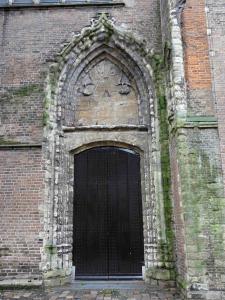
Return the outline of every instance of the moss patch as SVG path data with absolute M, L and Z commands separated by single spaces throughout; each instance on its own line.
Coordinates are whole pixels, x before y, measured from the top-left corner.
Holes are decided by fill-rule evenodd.
M 57 254 L 57 247 L 53 245 L 46 245 L 45 248 L 45 252 L 51 255 Z
M 9 101 L 16 98 L 17 99 L 23 99 L 23 97 L 27 97 L 33 94 L 34 93 L 43 93 L 43 88 L 41 84 L 27 84 L 29 85 L 24 85 L 20 87 L 14 88 L 9 88 L 5 90 L 2 92 L 1 93 L 0 99 L 2 100 Z
M 170 166 L 169 143 L 169 129 L 167 109 L 167 100 L 165 94 L 165 83 L 164 78 L 168 67 L 165 63 L 165 58 L 159 55 L 154 55 L 151 60 L 151 64 L 153 68 L 154 72 L 154 81 L 156 90 L 156 94 L 158 101 L 158 114 L 160 127 L 159 130 L 159 135 L 161 151 L 161 161 L 162 183 L 164 206 L 164 213 L 166 226 L 165 230 L 166 234 L 166 242 L 161 244 L 161 253 L 162 259 L 166 267 L 166 262 L 173 262 L 173 255 L 174 235 L 172 227 L 172 214 L 171 191 L 171 173 Z
M 12 90 L 12 94 L 15 96 L 20 97 L 25 97 L 31 95 L 33 93 L 37 92 L 41 92 L 42 90 L 41 86 L 37 84 L 31 84 L 29 85 L 23 86 L 19 88 Z
M 9 145 L 22 144 L 21 142 L 10 140 L 2 138 L 0 138 L 0 145 L 5 146 Z
M 146 272 L 146 276 L 152 279 L 166 281 L 170 281 L 171 279 L 175 279 L 174 271 L 171 268 L 171 270 L 163 268 L 149 268 Z

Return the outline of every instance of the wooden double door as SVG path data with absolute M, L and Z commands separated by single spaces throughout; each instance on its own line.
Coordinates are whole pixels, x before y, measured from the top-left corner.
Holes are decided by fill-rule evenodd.
M 140 158 L 139 154 L 133 151 L 121 148 L 111 147 L 98 147 L 80 153 L 75 156 L 74 207 L 74 238 L 73 259 L 76 267 L 75 272 L 77 279 L 109 279 L 118 278 L 125 279 L 134 278 L 142 276 L 142 268 L 144 260 L 143 239 L 142 207 L 141 192 L 140 167 Z

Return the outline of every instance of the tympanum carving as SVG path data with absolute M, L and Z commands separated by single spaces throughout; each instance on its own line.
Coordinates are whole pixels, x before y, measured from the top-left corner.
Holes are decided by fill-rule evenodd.
M 107 124 L 111 125 L 126 124 L 138 124 L 138 107 L 135 84 L 132 81 L 122 68 L 112 62 L 108 59 L 104 58 L 92 66 L 83 71 L 78 80 L 77 92 L 78 96 L 76 108 L 76 122 L 80 125 L 86 125 L 97 124 L 102 125 Z

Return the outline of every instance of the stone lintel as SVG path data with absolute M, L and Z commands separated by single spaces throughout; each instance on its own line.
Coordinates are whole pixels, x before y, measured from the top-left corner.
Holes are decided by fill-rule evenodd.
M 111 126 L 107 126 L 98 125 L 94 126 L 87 126 L 69 127 L 63 127 L 63 131 L 66 132 L 86 131 L 115 131 L 113 130 L 122 131 L 143 131 L 147 132 L 148 130 L 148 126 L 146 125 L 125 125 L 117 126 L 115 125 Z

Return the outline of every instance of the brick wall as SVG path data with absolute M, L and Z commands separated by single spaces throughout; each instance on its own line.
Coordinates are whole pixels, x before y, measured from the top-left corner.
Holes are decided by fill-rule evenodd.
M 206 3 L 208 10 L 208 22 L 209 32 L 211 32 L 211 35 L 209 35 L 209 43 L 210 47 L 212 71 L 213 76 L 214 80 L 213 85 L 214 98 L 215 98 L 217 114 L 219 126 L 220 145 L 222 161 L 223 169 L 223 174 L 225 174 L 225 124 L 224 120 L 225 110 L 225 95 L 224 91 L 225 75 L 225 37 L 224 24 L 225 20 L 224 1 L 220 0 L 215 1 L 207 0 Z
M 146 39 L 149 48 L 161 49 L 159 6 L 158 0 L 150 0 L 132 1 L 126 0 L 126 7 L 110 7 L 106 8 L 90 6 L 78 7 L 20 8 L 12 8 L 0 9 L 0 90 L 0 146 L 14 143 L 41 144 L 43 137 L 43 105 L 45 96 L 43 91 L 49 66 L 57 53 L 63 48 L 64 44 L 70 42 L 74 35 L 90 24 L 91 19 L 99 12 L 109 12 L 115 19 L 117 25 L 132 31 L 141 38 Z M 42 230 L 43 221 L 40 217 L 39 206 L 43 200 L 43 177 L 41 157 L 41 151 L 34 148 L 23 148 L 25 149 L 5 150 L 0 152 L 1 184 L 0 182 L 1 199 L 0 204 L 3 209 L 1 209 L 1 245 L 2 249 L 1 266 L 1 276 L 8 276 L 31 273 L 31 274 L 39 274 L 40 250 L 43 241 L 39 240 L 39 234 Z
M 42 240 L 39 234 L 42 230 L 41 218 L 42 216 L 40 210 L 43 203 L 43 174 L 41 158 L 42 154 L 40 149 L 17 149 L 11 150 L 1 150 L 0 153 L 0 207 L 0 218 L 1 222 L 0 231 L 0 276 L 4 278 L 7 276 L 14 277 L 18 274 L 26 276 L 39 276 L 40 250 L 42 246 Z
M 188 115 L 214 115 L 214 107 L 212 99 L 212 83 L 210 66 L 208 41 L 205 10 L 205 0 L 201 0 L 197 1 L 193 0 L 187 0 L 181 17 L 182 25 L 182 34 L 185 56 L 185 72 L 187 85 L 188 99 Z
M 52 8 L 40 9 L 34 8 L 4 9 L 0 9 L 0 38 L 1 42 L 0 51 L 1 54 L 0 61 L 1 66 L 0 71 L 1 89 L 0 87 L 1 103 L 0 115 L 1 121 L 0 135 L 9 141 L 30 142 L 35 143 L 41 141 L 42 131 L 42 109 L 44 96 L 42 92 L 48 69 L 49 62 L 53 59 L 54 55 L 62 49 L 64 43 L 70 41 L 75 33 L 80 32 L 83 27 L 89 26 L 91 18 L 95 17 L 98 12 L 105 11 L 110 13 L 116 19 L 116 23 L 121 26 L 134 32 L 141 37 L 147 40 L 150 48 L 160 49 L 161 41 L 160 31 L 159 4 L 157 0 L 143 0 L 138 2 L 127 1 L 128 5 L 124 7 L 114 7 L 110 8 L 96 7 Z
M 35 84 L 27 86 L 14 88 L 7 88 L 0 92 L 1 101 L 0 106 L 1 106 L 0 113 L 1 126 L 0 129 L 0 144 L 15 143 L 40 143 L 42 140 L 42 121 L 43 117 L 42 108 L 43 94 L 41 85 Z

